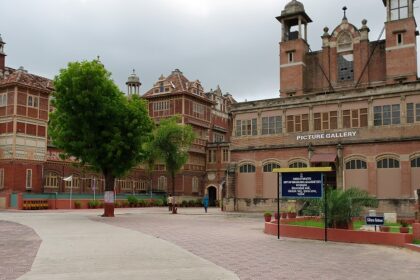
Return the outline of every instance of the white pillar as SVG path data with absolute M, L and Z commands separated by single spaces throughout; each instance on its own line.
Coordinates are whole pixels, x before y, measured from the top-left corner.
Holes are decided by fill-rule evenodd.
M 302 38 L 302 21 L 300 16 L 298 20 L 299 30 L 299 36 L 297 37 Z

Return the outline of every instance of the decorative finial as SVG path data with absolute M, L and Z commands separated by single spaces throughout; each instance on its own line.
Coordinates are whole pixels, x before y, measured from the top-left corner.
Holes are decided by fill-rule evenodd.
M 135 75 L 135 69 L 133 69 L 133 75 Z
M 100 57 L 101 56 L 97 55 L 97 61 L 100 61 Z
M 344 11 L 344 15 L 343 20 L 347 20 L 346 13 L 347 7 L 345 6 L 341 9 Z

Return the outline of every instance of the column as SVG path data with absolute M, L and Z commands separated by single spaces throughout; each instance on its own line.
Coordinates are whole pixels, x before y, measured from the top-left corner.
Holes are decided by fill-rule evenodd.
M 299 30 L 299 34 L 298 38 L 301 39 L 302 37 L 302 21 L 300 15 L 298 20 Z

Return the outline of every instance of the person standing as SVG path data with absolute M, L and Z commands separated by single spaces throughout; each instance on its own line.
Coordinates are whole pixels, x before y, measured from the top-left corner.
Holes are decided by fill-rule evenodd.
M 169 211 L 172 211 L 173 203 L 173 198 L 171 194 L 170 193 L 167 199 L 167 203 L 169 207 Z
M 209 203 L 209 198 L 207 193 L 205 193 L 205 194 L 202 201 L 204 208 L 206 214 L 207 212 L 207 211 Z

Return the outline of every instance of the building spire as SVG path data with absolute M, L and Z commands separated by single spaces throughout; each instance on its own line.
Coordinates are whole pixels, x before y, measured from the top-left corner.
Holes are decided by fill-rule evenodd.
M 343 22 L 344 20 L 347 21 L 346 13 L 347 7 L 345 6 L 341 9 L 344 11 Z

